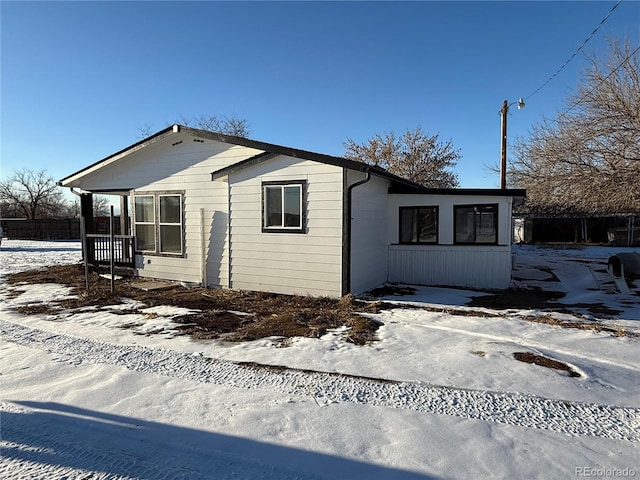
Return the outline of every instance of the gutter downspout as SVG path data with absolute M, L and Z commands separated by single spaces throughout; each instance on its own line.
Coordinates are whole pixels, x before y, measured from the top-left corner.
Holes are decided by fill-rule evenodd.
M 353 189 L 368 182 L 372 176 L 368 165 L 363 171 L 367 174 L 365 178 L 347 187 L 347 194 L 345 216 L 346 229 L 344 241 L 345 245 L 343 271 L 343 281 L 342 294 L 343 296 L 351 292 L 351 269 L 352 247 L 352 193 Z

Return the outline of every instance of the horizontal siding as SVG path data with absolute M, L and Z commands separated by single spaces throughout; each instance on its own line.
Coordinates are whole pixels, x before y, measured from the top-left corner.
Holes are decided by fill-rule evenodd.
M 333 218 L 319 218 L 315 215 L 311 218 L 312 228 L 320 233 L 321 232 L 325 235 L 333 235 L 338 236 L 342 233 L 338 231 L 333 231 L 336 221 L 340 219 L 336 214 Z M 260 234 L 262 231 L 261 225 L 258 226 L 254 215 L 242 214 L 234 211 L 234 229 L 246 228 L 250 229 L 248 233 Z
M 289 294 L 302 294 L 339 296 L 341 291 L 342 247 L 342 168 L 310 161 L 281 156 L 230 175 L 230 206 L 231 210 L 230 247 L 231 266 L 230 275 L 231 287 L 237 289 L 258 290 Z M 278 233 L 262 232 L 262 182 L 301 180 L 307 181 L 306 202 L 306 233 Z
M 208 140 L 203 143 L 193 143 L 192 138 L 185 134 L 176 134 L 137 151 L 81 179 L 79 187 L 89 190 L 128 188 L 140 189 L 159 184 L 173 188 L 190 182 L 193 177 L 204 176 L 210 183 L 210 173 L 261 152 L 259 150 L 236 146 Z M 171 145 L 181 140 L 180 145 Z
M 487 289 L 507 289 L 510 283 L 512 264 L 510 247 L 440 246 L 392 245 L 389 248 L 389 281 L 409 284 L 439 286 L 454 286 Z
M 342 252 L 342 248 L 334 246 L 330 247 L 324 247 L 321 245 L 284 244 L 284 238 L 280 244 L 258 244 L 260 243 L 238 245 L 239 242 L 234 242 L 231 250 L 234 259 L 247 257 L 256 260 L 255 265 L 262 265 L 262 260 L 266 261 L 265 252 L 268 252 L 269 258 L 273 256 L 278 258 L 282 258 L 285 263 L 293 262 L 293 260 L 286 261 L 283 256 L 290 255 L 292 259 L 304 258 L 306 264 L 311 265 L 319 263 L 333 265 L 337 265 L 336 256 Z
M 285 276 L 259 277 L 252 273 L 248 275 L 237 274 L 237 278 L 234 282 L 241 286 L 234 286 L 233 288 L 244 290 L 262 291 L 292 295 L 308 295 L 322 297 L 336 297 L 340 295 L 340 281 L 336 279 L 336 282 L 331 289 L 326 280 L 315 280 L 307 278 L 302 278 L 298 279 L 291 276 Z
M 282 268 L 283 263 L 287 263 L 287 268 L 294 271 L 304 271 L 308 272 L 311 265 L 316 271 L 329 272 L 335 271 L 335 262 L 333 259 L 334 255 L 317 256 L 313 264 L 308 263 L 309 254 L 303 253 L 279 252 L 271 252 L 269 259 L 264 259 L 260 253 L 250 250 L 234 256 L 234 267 L 252 268 L 256 263 L 256 261 L 260 261 L 262 266 L 266 268 L 273 269 Z
M 167 280 L 193 282 L 198 283 L 201 281 L 201 269 L 199 265 L 185 258 L 177 257 L 152 256 L 144 255 L 136 255 L 136 265 L 138 269 L 138 275 L 145 278 L 163 279 Z
M 170 142 L 175 142 L 177 138 L 160 145 L 154 145 L 136 152 L 120 162 L 107 168 L 102 174 L 110 188 L 118 188 L 133 184 L 138 192 L 184 191 L 184 237 L 185 257 L 139 256 L 139 274 L 144 277 L 193 282 L 201 282 L 203 266 L 201 222 L 201 208 L 204 208 L 204 235 L 207 284 L 211 286 L 229 286 L 228 209 L 228 184 L 223 181 L 211 181 L 211 173 L 257 154 L 258 150 L 207 140 L 203 143 L 196 143 L 188 136 L 182 135 L 183 143 L 172 147 Z

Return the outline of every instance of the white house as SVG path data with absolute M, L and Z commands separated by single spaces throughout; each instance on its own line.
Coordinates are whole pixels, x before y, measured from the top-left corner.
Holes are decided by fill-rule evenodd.
M 511 216 L 513 199 L 524 197 L 524 190 L 426 189 L 377 167 L 346 159 L 180 126 L 176 124 L 62 179 L 59 183 L 82 196 L 83 215 L 90 218 L 91 194 L 120 194 L 123 198 L 123 217 L 130 208 L 130 225 L 135 242 L 131 252 L 137 276 L 198 283 L 213 287 L 338 297 L 347 293 L 360 293 L 386 282 L 499 289 L 508 288 L 511 275 Z

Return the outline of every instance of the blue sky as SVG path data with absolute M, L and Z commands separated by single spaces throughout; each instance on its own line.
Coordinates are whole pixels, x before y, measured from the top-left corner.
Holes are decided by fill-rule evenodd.
M 511 108 L 508 120 L 509 140 L 526 135 L 531 126 L 561 110 L 568 95 L 575 92 L 586 57 L 581 53 L 539 92 L 530 95 L 564 64 L 617 2 L 566 2 L 238 2 L 59 2 L 1 1 L 1 176 L 6 177 L 18 168 L 47 169 L 57 180 L 139 140 L 142 126 L 157 132 L 181 117 L 214 114 L 248 119 L 252 139 L 341 156 L 347 136 L 361 143 L 378 132 L 400 132 L 418 127 L 451 143 L 463 155 L 456 169 L 462 188 L 498 188 L 500 179 L 483 166 L 500 162 L 500 108 L 505 98 L 511 102 L 525 96 L 526 109 Z M 640 40 L 640 1 L 624 0 L 585 47 L 586 52 L 604 54 L 607 37 L 629 38 L 636 46 Z

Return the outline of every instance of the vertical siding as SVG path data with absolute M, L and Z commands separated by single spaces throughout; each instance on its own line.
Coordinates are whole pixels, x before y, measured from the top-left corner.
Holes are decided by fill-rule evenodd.
M 230 286 L 235 289 L 255 290 L 289 294 L 307 294 L 319 296 L 340 296 L 342 284 L 342 168 L 316 162 L 281 156 L 230 175 Z M 262 233 L 262 181 L 303 180 L 307 181 L 306 210 L 306 233 Z
M 207 280 L 209 286 L 228 286 L 228 184 L 222 180 L 211 181 L 211 173 L 257 154 L 259 150 L 207 140 L 195 142 L 193 137 L 180 133 L 133 153 L 124 159 L 100 170 L 84 180 L 83 188 L 98 190 L 102 188 L 120 188 L 143 192 L 184 191 L 184 208 L 185 256 L 174 256 L 136 255 L 139 276 L 200 283 L 202 280 L 202 242 L 200 209 L 204 207 Z
M 457 286 L 487 289 L 505 289 L 509 287 L 511 275 L 511 249 L 507 247 L 486 247 L 428 246 L 390 245 L 389 250 L 389 281 L 394 282 L 422 285 L 443 286 Z
M 388 245 L 387 238 L 388 220 L 387 215 L 388 181 L 372 175 L 369 182 L 356 187 L 352 191 L 351 263 L 351 280 L 350 291 L 356 295 L 387 281 L 387 265 Z M 364 178 L 364 174 L 360 172 L 348 171 L 348 183 L 352 184 Z

